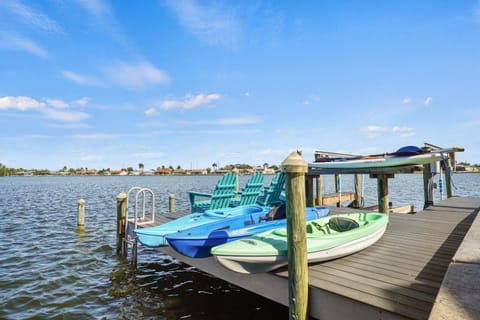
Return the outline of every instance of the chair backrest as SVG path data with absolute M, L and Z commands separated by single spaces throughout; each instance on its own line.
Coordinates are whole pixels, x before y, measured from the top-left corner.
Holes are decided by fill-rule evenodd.
M 263 186 L 264 182 L 264 177 L 262 173 L 257 172 L 252 175 L 248 180 L 244 188 L 242 189 L 240 201 L 239 206 L 247 205 L 254 205 L 257 201 L 258 197 L 262 191 Z
M 264 205 L 267 206 L 273 206 L 277 205 L 281 203 L 280 198 L 281 192 L 283 191 L 285 183 L 285 174 L 282 172 L 278 172 L 272 179 L 271 183 L 269 187 L 265 192 L 265 196 Z
M 212 194 L 210 206 L 210 210 L 216 209 L 227 208 L 229 207 L 231 199 L 232 199 L 235 193 L 236 183 L 236 175 L 231 172 L 226 174 L 218 181 L 214 190 Z

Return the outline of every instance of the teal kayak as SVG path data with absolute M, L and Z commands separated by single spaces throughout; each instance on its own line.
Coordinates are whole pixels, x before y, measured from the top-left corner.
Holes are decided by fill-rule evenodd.
M 334 215 L 306 222 L 307 259 L 309 263 L 330 260 L 354 253 L 366 248 L 380 239 L 385 232 L 388 222 L 388 215 L 374 212 L 370 213 L 355 213 Z M 222 265 L 234 271 L 244 273 L 252 273 L 267 272 L 288 264 L 287 228 L 279 228 L 264 233 L 213 247 L 211 252 Z
M 245 216 L 253 214 L 260 214 L 265 215 L 273 208 L 264 206 L 252 205 L 213 210 L 208 210 L 202 213 L 193 213 L 185 216 L 157 226 L 142 228 L 138 228 L 134 230 L 139 242 L 143 245 L 150 247 L 158 247 L 167 245 L 167 242 L 165 238 L 166 235 L 198 226 L 237 216 Z

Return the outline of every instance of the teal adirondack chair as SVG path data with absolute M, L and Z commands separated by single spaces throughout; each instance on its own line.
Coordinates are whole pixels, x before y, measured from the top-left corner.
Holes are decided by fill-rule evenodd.
M 278 206 L 284 203 L 284 200 L 281 199 L 281 195 L 283 191 L 285 184 L 285 175 L 283 172 L 279 172 L 273 177 L 269 187 L 264 190 L 264 195 L 259 197 L 257 203 L 264 206 L 268 206 L 272 207 L 274 206 Z
M 231 201 L 230 206 L 232 207 L 256 204 L 259 196 L 262 192 L 264 181 L 264 177 L 262 173 L 257 172 L 252 175 L 248 180 L 244 188 L 236 194 L 240 195 L 240 198 L 235 198 Z
M 231 172 L 226 174 L 218 181 L 214 190 L 212 194 L 192 191 L 189 192 L 189 196 L 191 204 L 191 208 L 192 212 L 196 212 L 201 213 L 207 210 L 219 209 L 224 208 L 228 208 L 235 194 L 236 182 L 236 177 L 234 173 Z M 196 197 L 211 198 L 208 200 L 196 200 Z

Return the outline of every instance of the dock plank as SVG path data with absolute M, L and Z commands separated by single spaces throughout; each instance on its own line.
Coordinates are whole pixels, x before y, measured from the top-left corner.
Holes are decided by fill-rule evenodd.
M 389 226 L 383 237 L 374 245 L 358 253 L 331 261 L 309 265 L 309 310 L 311 318 L 324 319 L 374 318 L 383 319 L 427 319 L 451 261 L 476 217 L 480 207 L 480 198 L 452 197 L 415 214 L 391 214 Z M 247 275 L 235 273 L 220 266 L 213 258 L 197 259 L 185 258 L 168 247 L 160 249 L 177 259 L 224 280 L 288 306 L 288 272 L 286 268 L 269 273 L 257 275 Z M 331 208 L 332 213 L 345 212 L 346 208 Z

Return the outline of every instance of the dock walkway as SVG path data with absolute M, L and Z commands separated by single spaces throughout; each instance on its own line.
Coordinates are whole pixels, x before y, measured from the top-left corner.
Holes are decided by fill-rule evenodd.
M 384 236 L 374 245 L 358 253 L 342 258 L 309 266 L 309 313 L 312 318 L 325 319 L 428 319 L 447 272 L 454 256 L 461 245 L 480 209 L 480 198 L 468 198 L 452 197 L 413 215 L 390 215 L 390 223 Z M 268 273 L 247 275 L 234 272 L 223 267 L 212 258 L 192 259 L 179 254 L 169 247 L 163 247 L 159 250 L 176 259 L 238 286 L 288 306 L 288 271 L 284 269 Z M 332 214 L 352 209 L 335 208 L 331 207 Z M 474 319 L 477 315 L 469 314 L 467 309 L 467 318 Z M 480 279 L 473 279 L 477 286 Z M 473 225 L 480 227 L 479 220 Z M 477 236 L 480 230 L 473 230 Z M 480 299 L 473 297 L 473 301 Z

